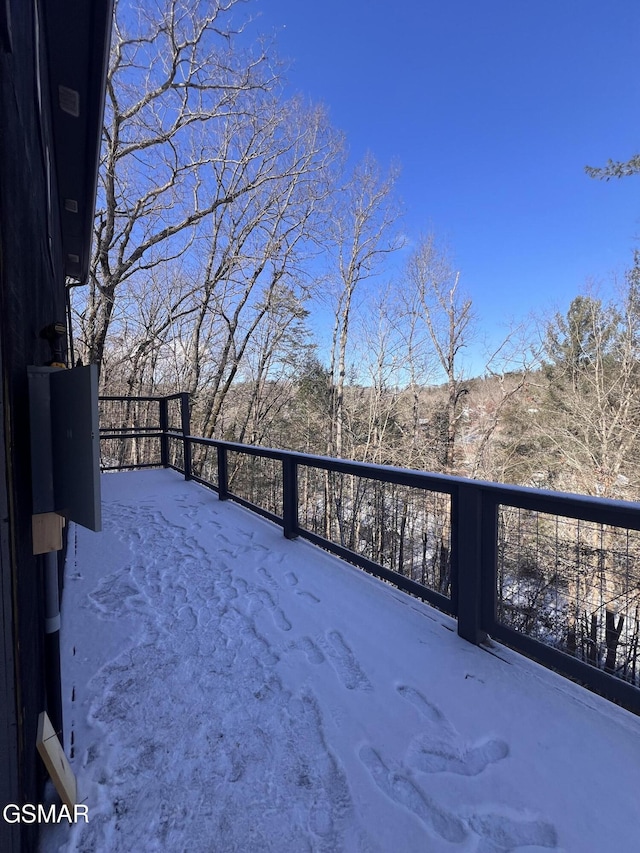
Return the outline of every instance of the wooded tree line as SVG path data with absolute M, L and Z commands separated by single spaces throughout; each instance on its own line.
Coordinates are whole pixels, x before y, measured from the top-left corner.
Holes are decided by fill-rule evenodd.
M 99 366 L 102 393 L 131 395 L 189 392 L 194 434 L 493 480 L 635 500 L 640 497 L 640 254 L 612 299 L 591 291 L 576 295 L 567 312 L 513 330 L 487 359 L 479 377 L 466 374 L 463 356 L 479 325 L 462 276 L 433 234 L 402 237 L 399 205 L 394 195 L 397 168 L 383 169 L 370 154 L 351 167 L 344 142 L 321 107 L 283 95 L 282 72 L 271 46 L 250 38 L 242 0 L 157 0 L 134 9 L 118 3 L 109 70 L 93 256 L 88 287 L 73 290 L 76 357 Z M 410 549 L 417 576 L 447 590 L 448 524 L 436 523 L 437 500 L 428 511 L 402 495 L 372 494 L 326 479 L 319 528 L 351 545 L 365 542 L 373 559 L 390 561 L 404 573 Z M 562 631 L 566 647 L 616 657 L 623 623 L 638 635 L 638 596 L 618 608 L 619 585 L 603 544 L 594 544 L 606 590 L 597 600 L 585 591 L 583 560 L 576 558 L 562 576 L 552 573 L 567 603 Z M 529 620 L 540 611 L 558 553 L 539 549 L 523 587 L 520 566 L 504 550 L 509 618 Z M 312 312 L 327 330 L 324 341 L 312 332 Z

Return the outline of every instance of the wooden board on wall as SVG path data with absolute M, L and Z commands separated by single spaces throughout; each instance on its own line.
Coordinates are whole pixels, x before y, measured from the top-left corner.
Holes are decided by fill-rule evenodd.
M 53 512 L 34 514 L 32 518 L 33 553 L 36 555 L 62 550 L 62 531 L 64 524 L 64 519 L 58 514 Z
M 37 749 L 42 758 L 56 789 L 64 804 L 71 809 L 77 802 L 77 789 L 75 776 L 71 768 L 57 736 L 46 712 L 42 711 L 38 718 Z

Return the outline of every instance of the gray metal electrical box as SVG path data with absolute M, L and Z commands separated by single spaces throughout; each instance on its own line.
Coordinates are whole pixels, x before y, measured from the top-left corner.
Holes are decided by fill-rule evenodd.
M 37 513 L 56 512 L 94 531 L 101 531 L 100 463 L 98 409 L 98 377 L 96 365 L 89 365 L 68 370 L 48 367 L 28 367 L 31 436 L 33 513 Z

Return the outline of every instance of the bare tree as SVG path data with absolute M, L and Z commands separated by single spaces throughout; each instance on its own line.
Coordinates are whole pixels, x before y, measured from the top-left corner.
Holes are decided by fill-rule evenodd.
M 332 217 L 331 239 L 335 247 L 338 290 L 335 307 L 331 354 L 331 371 L 333 386 L 331 420 L 333 428 L 328 452 L 339 457 L 343 455 L 344 393 L 347 365 L 347 349 L 354 296 L 359 286 L 377 272 L 383 259 L 400 247 L 401 241 L 394 228 L 400 213 L 392 195 L 398 171 L 394 168 L 384 178 L 373 156 L 369 154 L 356 166 L 350 179 L 338 194 Z
M 356 345 L 356 354 L 361 367 L 364 386 L 360 395 L 361 438 L 356 459 L 383 464 L 405 464 L 400 448 L 404 438 L 400 417 L 401 380 L 404 368 L 402 341 L 398 333 L 392 289 L 388 287 L 369 301 L 369 312 L 358 323 L 359 339 Z
M 284 291 L 304 302 L 314 281 L 304 272 L 305 262 L 317 241 L 326 213 L 324 206 L 333 188 L 331 173 L 343 141 L 329 127 L 323 110 L 308 108 L 297 100 L 284 104 L 275 100 L 248 124 L 245 119 L 230 122 L 224 136 L 226 151 L 216 170 L 217 184 L 223 188 L 252 181 L 253 191 L 240 194 L 232 203 L 217 208 L 203 223 L 199 233 L 199 246 L 206 260 L 201 273 L 190 346 L 192 368 L 187 390 L 199 397 L 204 434 L 213 435 L 220 412 L 253 336 L 276 309 Z M 233 152 L 240 148 L 244 153 L 239 159 Z
M 483 379 L 470 387 L 470 407 L 472 411 L 472 427 L 476 441 L 470 441 L 466 468 L 473 477 L 504 480 L 506 475 L 500 465 L 499 453 L 496 453 L 496 437 L 503 433 L 506 416 L 516 406 L 521 405 L 535 368 L 539 366 L 540 348 L 531 341 L 527 323 L 523 323 L 511 329 L 502 340 L 487 353 Z
M 409 259 L 406 271 L 406 279 L 409 286 L 406 292 L 405 301 L 411 332 L 412 347 L 416 347 L 417 330 L 416 324 L 422 325 L 430 342 L 436 363 L 446 379 L 447 393 L 442 425 L 443 443 L 441 458 L 442 469 L 448 474 L 455 470 L 455 444 L 462 412 L 461 399 L 468 391 L 462 373 L 460 363 L 460 352 L 469 342 L 474 318 L 471 299 L 462 294 L 459 287 L 460 272 L 453 272 L 446 256 L 437 246 L 433 234 L 421 239 Z
M 284 414 L 292 405 L 295 392 L 294 383 L 300 368 L 311 356 L 313 348 L 305 321 L 309 313 L 299 299 L 290 289 L 282 287 L 279 294 L 274 295 L 269 313 L 256 331 L 247 350 L 242 375 L 245 394 L 234 438 L 241 442 L 282 447 L 289 447 L 294 438 L 290 433 L 291 417 Z M 227 399 L 226 407 L 236 398 L 237 392 Z
M 88 295 L 80 294 L 81 331 L 80 342 L 85 360 L 101 365 L 119 291 L 124 283 L 182 254 L 194 239 L 194 227 L 215 210 L 260 185 L 263 176 L 246 171 L 242 182 L 221 190 L 215 184 L 214 168 L 221 158 L 218 143 L 219 127 L 247 109 L 246 98 L 267 92 L 275 80 L 264 50 L 253 53 L 239 49 L 235 42 L 242 28 L 235 27 L 233 15 L 241 0 L 188 3 L 181 0 L 161 0 L 131 10 L 126 3 L 117 3 L 107 85 L 104 132 L 94 241 Z

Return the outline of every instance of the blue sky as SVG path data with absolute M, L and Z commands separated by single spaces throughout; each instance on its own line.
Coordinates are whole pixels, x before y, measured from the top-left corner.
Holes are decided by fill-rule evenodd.
M 586 177 L 583 166 L 604 164 L 608 158 L 625 159 L 640 150 L 640 2 L 632 0 L 482 0 L 396 0 L 395 4 L 378 0 L 256 0 L 248 6 L 262 32 L 275 35 L 278 53 L 289 61 L 289 87 L 327 105 L 333 125 L 345 131 L 352 156 L 357 160 L 369 149 L 383 165 L 398 160 L 403 171 L 397 188 L 405 209 L 405 231 L 410 237 L 431 229 L 452 247 L 463 286 L 472 297 L 484 331 L 492 337 L 502 320 L 556 307 L 564 310 L 589 277 L 604 282 L 630 265 L 633 248 L 640 244 L 640 177 L 604 183 Z

